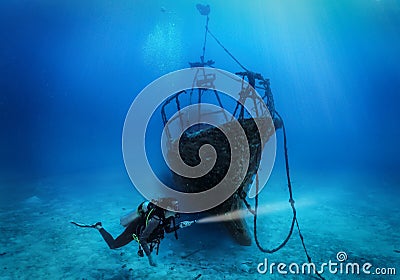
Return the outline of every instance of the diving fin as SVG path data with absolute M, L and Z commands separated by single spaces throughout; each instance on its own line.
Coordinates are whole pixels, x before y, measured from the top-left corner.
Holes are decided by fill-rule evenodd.
M 86 228 L 94 228 L 98 225 L 101 225 L 101 222 L 97 222 L 97 223 L 91 225 L 87 224 L 78 223 L 73 221 L 70 222 L 70 223 L 75 225 L 79 227 Z

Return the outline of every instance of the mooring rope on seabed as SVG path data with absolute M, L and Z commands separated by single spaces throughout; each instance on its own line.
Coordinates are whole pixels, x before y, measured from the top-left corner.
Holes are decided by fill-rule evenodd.
M 288 234 L 284 240 L 280 245 L 273 249 L 267 249 L 263 247 L 260 243 L 258 239 L 257 230 L 257 223 L 258 201 L 258 195 L 259 183 L 258 172 L 256 175 L 256 185 L 255 208 L 251 213 L 254 213 L 253 226 L 254 236 L 256 244 L 260 251 L 267 253 L 273 253 L 279 250 L 285 246 L 290 239 L 293 233 L 294 225 L 296 225 L 303 248 L 307 258 L 308 263 L 312 263 L 311 257 L 309 254 L 305 244 L 304 238 L 301 232 L 297 217 L 297 212 L 294 203 L 292 188 L 289 169 L 289 164 L 287 144 L 287 138 L 285 126 L 282 118 L 276 110 L 275 113 L 279 118 L 282 124 L 284 147 L 285 165 L 286 173 L 289 195 L 289 202 L 293 212 L 293 216 L 290 229 Z M 325 279 L 318 271 L 314 270 L 314 273 L 321 279 Z

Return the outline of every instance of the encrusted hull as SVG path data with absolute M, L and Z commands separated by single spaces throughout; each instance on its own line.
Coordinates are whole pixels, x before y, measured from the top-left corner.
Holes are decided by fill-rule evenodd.
M 212 215 L 223 215 L 230 212 L 244 209 L 245 205 L 240 197 L 240 193 L 246 195 L 258 169 L 260 162 L 262 147 L 262 142 L 265 144 L 274 132 L 273 123 L 271 118 L 257 118 L 257 123 L 252 119 L 246 119 L 239 121 L 245 133 L 246 141 L 248 145 L 249 157 L 248 166 L 239 152 L 238 156 L 234 151 L 231 155 L 231 150 L 241 149 L 244 147 L 232 147 L 228 140 L 219 128 L 213 127 L 200 128 L 194 132 L 182 135 L 179 144 L 179 152 L 181 157 L 185 163 L 191 166 L 195 166 L 200 163 L 199 148 L 205 144 L 209 144 L 213 146 L 217 154 L 217 159 L 212 170 L 205 175 L 199 178 L 191 178 L 183 177 L 173 172 L 173 179 L 177 189 L 186 192 L 199 192 L 208 190 L 212 188 L 222 180 L 230 180 L 228 184 L 241 184 L 236 192 L 221 204 L 207 211 Z M 241 245 L 247 246 L 251 244 L 251 235 L 245 220 L 243 216 L 235 215 L 233 219 L 228 217 L 224 223 L 234 239 Z M 239 176 L 226 176 L 231 164 L 234 168 L 240 173 L 244 170 L 245 178 L 240 180 Z M 177 160 L 180 156 L 175 152 L 170 151 L 167 158 L 171 161 Z M 230 129 L 234 122 L 227 122 L 221 126 L 225 131 Z

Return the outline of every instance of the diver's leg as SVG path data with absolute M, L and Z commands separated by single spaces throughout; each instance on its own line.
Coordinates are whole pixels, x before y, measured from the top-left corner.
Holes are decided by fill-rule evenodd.
M 126 245 L 133 240 L 133 235 L 132 237 L 133 231 L 133 225 L 130 225 L 126 228 L 125 228 L 124 232 L 119 235 L 116 239 L 113 238 L 111 234 L 106 231 L 102 226 L 98 227 L 96 227 L 99 231 L 103 238 L 105 240 L 108 245 L 110 249 L 114 249 L 119 248 Z
M 114 245 L 114 241 L 115 241 L 111 234 L 107 232 L 104 228 L 103 228 L 102 227 L 98 229 L 101 235 L 106 242 L 110 249 L 114 249 L 115 248 Z
M 147 257 L 148 257 L 149 263 L 152 266 L 156 266 L 156 264 L 152 258 L 149 246 L 148 245 L 147 240 L 155 229 L 157 228 L 160 222 L 159 220 L 153 217 L 148 222 L 145 228 L 141 234 L 140 233 L 139 240 L 141 245 Z

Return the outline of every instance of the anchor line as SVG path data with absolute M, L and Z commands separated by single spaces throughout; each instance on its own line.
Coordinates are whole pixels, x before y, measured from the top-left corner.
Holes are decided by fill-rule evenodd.
M 258 172 L 256 175 L 256 189 L 255 204 L 255 208 L 256 209 L 252 210 L 249 203 L 247 202 L 245 197 L 240 196 L 249 210 L 254 216 L 253 221 L 253 228 L 254 236 L 256 244 L 260 251 L 267 253 L 273 253 L 281 249 L 285 246 L 292 236 L 295 223 L 297 228 L 302 245 L 307 258 L 308 263 L 312 263 L 311 257 L 309 254 L 305 244 L 304 238 L 301 231 L 297 217 L 297 212 L 295 206 L 295 202 L 293 198 L 292 186 L 290 177 L 289 166 L 289 162 L 287 144 L 287 138 L 285 126 L 282 118 L 279 113 L 275 111 L 282 124 L 283 137 L 284 145 L 285 167 L 286 171 L 287 182 L 289 194 L 289 202 L 291 206 L 293 212 L 293 216 L 291 224 L 290 229 L 286 237 L 280 245 L 275 248 L 271 249 L 267 249 L 262 246 L 258 238 L 257 231 L 257 218 L 259 198 L 259 192 L 258 194 L 259 187 L 259 183 Z M 316 270 L 314 272 L 320 279 L 325 280 L 325 278 Z M 259 155 L 262 153 L 259 151 Z
M 272 93 L 270 88 L 269 79 L 265 79 L 259 74 L 253 73 L 246 68 L 218 39 L 210 30 L 208 26 L 209 22 L 209 16 L 207 15 L 203 47 L 202 49 L 201 64 L 213 68 L 212 63 L 204 63 L 206 49 L 207 35 L 208 33 L 224 51 L 247 73 L 237 73 L 243 75 L 243 79 L 246 74 L 250 83 L 254 88 L 259 87 L 254 85 L 254 75 L 256 75 L 257 79 L 261 80 L 260 84 L 262 84 L 265 91 L 265 94 L 263 98 L 267 98 L 267 104 L 271 112 L 272 117 L 277 117 L 281 124 L 283 135 L 286 176 L 289 195 L 289 202 L 293 212 L 293 216 L 289 232 L 280 245 L 272 249 L 267 249 L 262 246 L 258 238 L 257 231 L 257 222 L 259 198 L 259 183 L 258 172 L 256 175 L 256 193 L 254 211 L 249 204 L 246 199 L 246 193 L 239 189 L 236 193 L 243 201 L 250 213 L 254 216 L 253 223 L 253 231 L 256 244 L 259 250 L 265 253 L 273 253 L 283 248 L 290 239 L 293 233 L 295 224 L 299 234 L 303 248 L 309 263 L 313 263 L 305 244 L 304 238 L 301 231 L 297 217 L 297 212 L 295 206 L 295 202 L 293 198 L 292 186 L 290 177 L 289 166 L 289 161 L 287 145 L 287 138 L 285 126 L 282 118 L 279 113 L 275 110 Z M 314 272 L 320 279 L 325 280 L 324 277 L 315 270 Z M 258 157 L 261 157 L 261 145 L 258 151 Z M 250 77 L 253 77 L 253 85 L 250 81 Z

